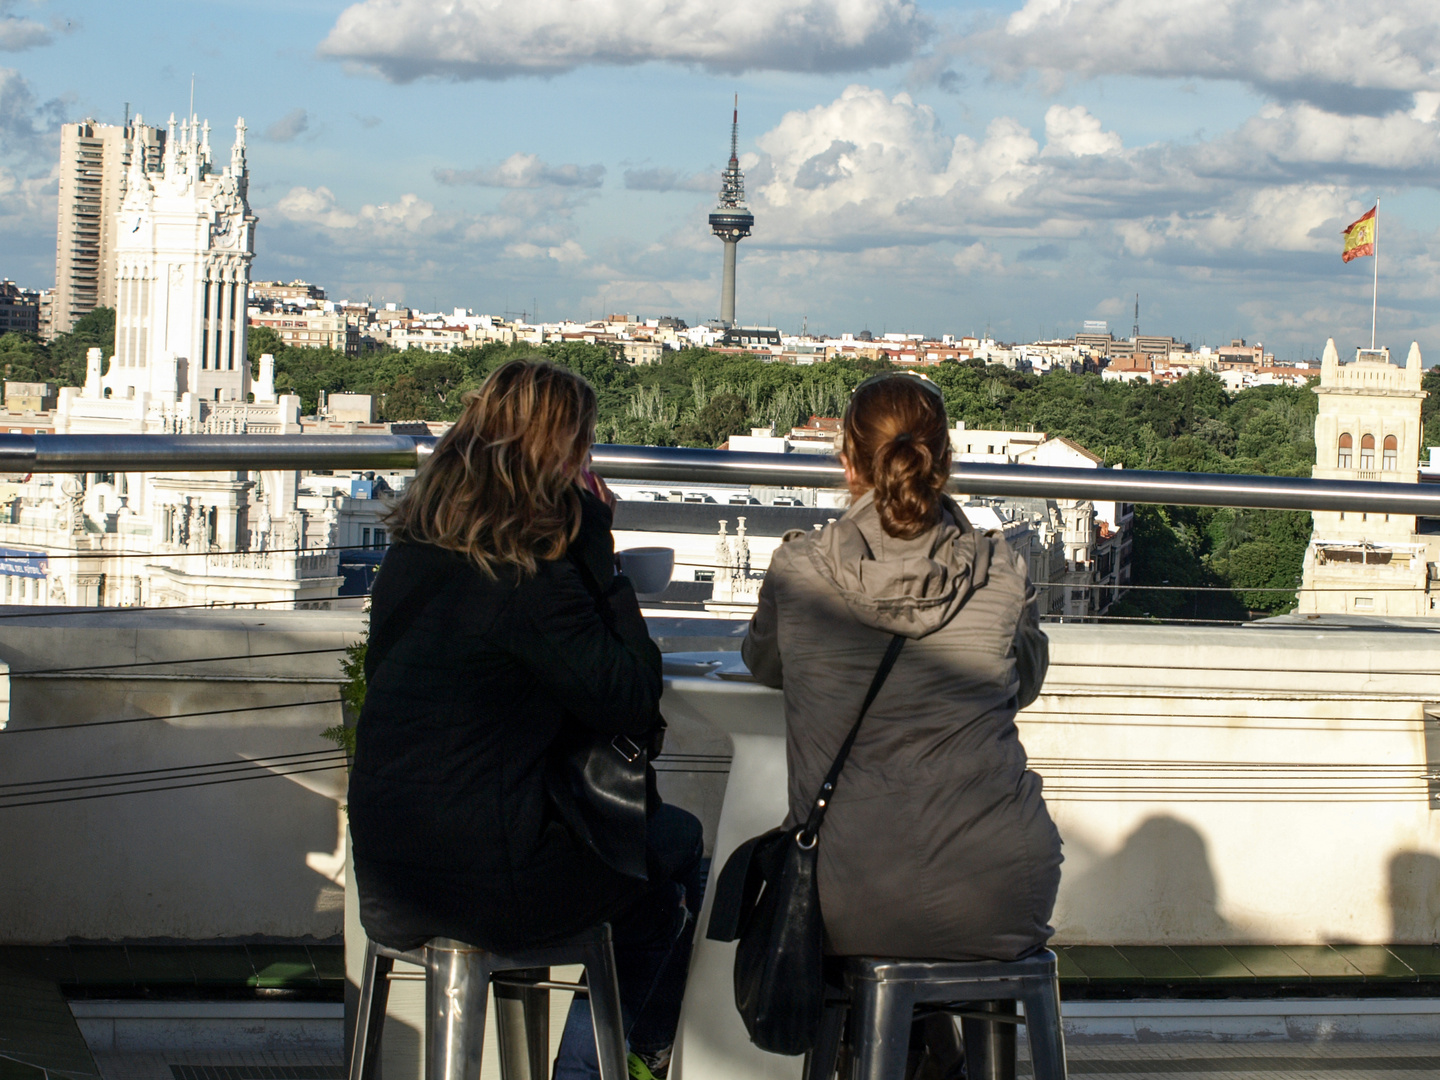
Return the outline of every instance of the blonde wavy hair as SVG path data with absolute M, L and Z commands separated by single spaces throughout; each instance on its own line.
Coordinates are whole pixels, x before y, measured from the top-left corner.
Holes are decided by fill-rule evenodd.
M 580 529 L 581 505 L 577 481 L 593 442 L 597 413 L 596 393 L 585 378 L 547 361 L 514 360 L 495 370 L 478 389 L 465 395 L 463 415 L 441 439 L 386 521 L 396 541 L 430 544 L 465 554 L 485 575 L 494 578 L 499 567 L 509 565 L 533 575 L 538 561 L 560 558 Z

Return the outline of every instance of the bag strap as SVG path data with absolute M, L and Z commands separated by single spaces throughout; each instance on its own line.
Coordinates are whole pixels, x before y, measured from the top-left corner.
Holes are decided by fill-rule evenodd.
M 797 840 L 802 847 L 812 847 L 816 841 L 819 827 L 823 820 L 836 784 L 866 715 L 891 671 L 906 640 L 904 636 L 898 634 L 892 637 L 886 652 L 872 680 L 860 711 L 826 776 L 821 789 L 815 799 L 803 829 L 797 835 Z

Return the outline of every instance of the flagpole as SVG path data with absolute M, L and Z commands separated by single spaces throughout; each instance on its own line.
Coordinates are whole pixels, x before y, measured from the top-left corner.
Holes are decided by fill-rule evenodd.
M 1372 333 L 1371 350 L 1374 351 L 1376 347 L 1376 318 L 1378 310 L 1378 223 L 1379 219 L 1378 210 L 1380 201 L 1378 196 L 1376 200 L 1372 243 L 1373 249 L 1374 271 L 1374 278 L 1372 292 Z

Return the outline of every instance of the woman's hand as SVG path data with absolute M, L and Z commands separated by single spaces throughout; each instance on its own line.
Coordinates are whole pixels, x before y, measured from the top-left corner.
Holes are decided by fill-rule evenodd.
M 580 486 L 589 491 L 606 504 L 609 509 L 614 510 L 616 503 L 616 497 L 603 480 L 590 469 L 587 461 L 587 466 L 582 467 L 578 477 L 578 482 Z

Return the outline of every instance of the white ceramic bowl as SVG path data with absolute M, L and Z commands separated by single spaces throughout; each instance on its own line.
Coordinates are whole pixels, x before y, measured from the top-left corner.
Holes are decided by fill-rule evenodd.
M 661 593 L 670 582 L 674 563 L 674 549 L 667 547 L 638 547 L 623 550 L 617 553 L 617 560 L 622 570 L 631 580 L 638 595 L 651 595 Z

